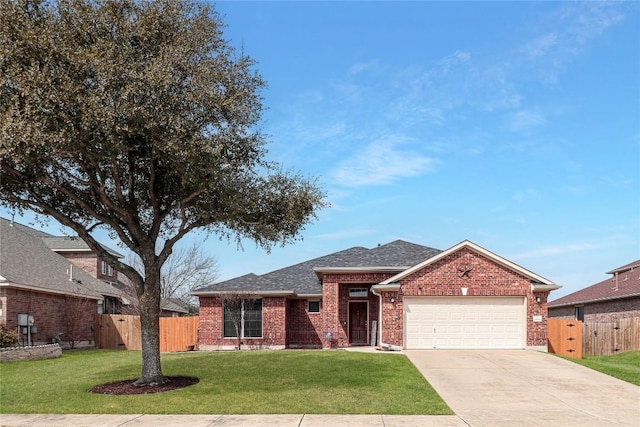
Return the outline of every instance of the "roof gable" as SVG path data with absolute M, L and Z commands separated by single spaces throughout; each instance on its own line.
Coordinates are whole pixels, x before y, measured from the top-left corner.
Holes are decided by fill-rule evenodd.
M 43 240 L 50 249 L 55 252 L 93 252 L 93 251 L 86 242 L 77 236 L 44 236 Z M 105 249 L 108 253 L 118 258 L 122 258 L 123 255 L 100 243 L 98 244 Z
M 103 295 L 112 296 L 119 296 L 119 292 L 108 284 L 95 278 L 78 267 L 74 267 L 68 260 L 48 248 L 41 237 L 33 233 L 29 233 L 7 220 L 0 218 L 0 233 L 2 240 L 0 247 L 0 284 L 6 286 L 13 286 L 49 292 L 81 296 L 98 299 Z
M 595 284 L 582 289 L 553 301 L 549 303 L 549 307 L 557 307 L 562 306 L 588 303 L 600 301 L 620 299 L 640 296 L 640 260 L 638 260 L 617 268 L 607 273 L 613 276 Z
M 511 270 L 519 273 L 535 282 L 543 285 L 545 290 L 551 290 L 560 288 L 560 286 L 555 284 L 547 279 L 532 272 L 494 253 L 487 250 L 472 242 L 466 240 L 425 260 L 380 283 L 383 284 L 390 284 L 400 280 L 407 276 L 428 266 L 464 248 L 467 248 Z

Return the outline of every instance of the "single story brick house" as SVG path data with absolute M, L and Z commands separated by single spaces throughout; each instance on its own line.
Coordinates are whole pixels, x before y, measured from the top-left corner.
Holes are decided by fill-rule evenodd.
M 249 274 L 195 290 L 200 302 L 199 350 L 233 349 L 235 345 L 235 330 L 229 324 L 229 315 L 220 302 L 229 294 L 244 294 L 251 297 L 243 308 L 242 339 L 244 345 L 255 348 L 324 348 L 369 345 L 387 349 L 512 349 L 533 348 L 546 351 L 547 339 L 546 321 L 548 294 L 560 286 L 469 241 L 464 241 L 444 251 L 404 241 L 399 240 L 373 248 L 354 247 L 261 275 Z
M 626 318 L 640 317 L 640 259 L 607 272 L 612 277 L 560 298 L 549 303 L 549 316 L 554 318 L 573 319 L 590 322 L 612 322 Z

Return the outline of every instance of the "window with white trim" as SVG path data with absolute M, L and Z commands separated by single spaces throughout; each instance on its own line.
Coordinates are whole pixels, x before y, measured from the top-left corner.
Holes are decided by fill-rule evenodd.
M 242 338 L 258 338 L 262 337 L 262 302 L 261 298 L 256 300 L 244 300 L 242 303 L 240 333 Z M 225 338 L 237 337 L 235 328 L 230 311 L 225 306 L 224 313 L 224 329 L 223 334 Z
M 106 275 L 107 273 L 107 263 L 105 261 L 101 261 L 101 273 L 102 275 Z
M 318 300 L 308 300 L 308 305 L 307 309 L 308 313 L 319 313 L 320 311 L 320 301 Z

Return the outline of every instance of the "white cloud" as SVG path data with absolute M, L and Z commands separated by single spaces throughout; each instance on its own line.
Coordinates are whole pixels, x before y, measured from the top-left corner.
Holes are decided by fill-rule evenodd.
M 372 61 L 362 62 L 357 62 L 351 65 L 351 66 L 348 71 L 349 76 L 350 75 L 355 75 L 359 74 L 364 71 L 368 70 L 375 67 L 377 65 L 377 61 L 373 60 Z
M 547 55 L 558 43 L 558 36 L 555 32 L 550 34 L 546 34 L 538 37 L 525 44 L 524 49 L 528 56 L 533 59 Z
M 587 50 L 589 41 L 594 38 L 599 36 L 609 28 L 625 18 L 620 10 L 621 2 L 583 2 L 569 3 L 562 3 L 562 8 L 553 14 L 546 17 L 546 24 L 550 29 L 544 34 L 534 36 L 530 41 L 524 43 L 518 51 L 526 56 L 522 60 L 521 68 L 527 67 L 533 75 L 547 83 L 557 83 L 560 74 L 572 59 Z
M 389 184 L 401 178 L 421 175 L 432 170 L 435 159 L 424 155 L 418 151 L 407 146 L 409 141 L 405 137 L 392 136 L 387 138 L 377 140 L 372 142 L 362 150 L 358 151 L 354 157 L 345 161 L 335 170 L 330 175 L 342 186 L 352 187 Z
M 452 69 L 450 68 L 456 67 L 462 64 L 468 64 L 471 60 L 471 55 L 467 52 L 457 51 L 452 54 L 448 56 L 443 58 L 438 62 L 440 74 L 446 74 Z

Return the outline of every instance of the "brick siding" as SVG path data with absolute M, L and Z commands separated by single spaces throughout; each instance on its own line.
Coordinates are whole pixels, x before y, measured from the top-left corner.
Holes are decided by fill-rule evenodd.
M 100 272 L 98 258 L 96 254 L 89 252 L 56 252 L 86 272 L 94 277 L 99 277 Z
M 242 338 L 241 344 L 250 348 L 286 348 L 287 330 L 286 324 L 288 311 L 287 299 L 283 297 L 262 297 L 262 321 L 263 329 L 261 338 Z M 202 350 L 221 350 L 236 348 L 237 338 L 224 338 L 224 332 L 223 309 L 220 300 L 216 297 L 200 297 L 200 321 L 198 333 L 198 347 Z
M 391 277 L 393 274 L 385 273 L 350 273 L 346 274 L 328 274 L 323 277 L 323 302 L 325 306 L 324 310 L 325 314 L 324 318 L 325 322 L 324 331 L 333 331 L 334 337 L 333 343 L 323 338 L 323 347 L 327 348 L 331 346 L 344 347 L 349 346 L 349 321 L 348 317 L 349 313 L 349 301 L 368 301 L 369 311 L 368 330 L 371 331 L 371 325 L 373 320 L 378 320 L 379 314 L 378 298 L 370 292 L 371 285 L 379 283 Z M 365 288 L 369 291 L 367 298 L 349 298 L 349 288 Z
M 325 309 L 321 302 L 320 313 L 307 313 L 308 300 L 304 299 L 293 299 L 289 301 L 289 318 L 287 324 L 287 343 L 288 347 L 305 348 L 321 348 L 323 344 L 321 339 L 324 337 L 323 320 L 323 312 Z
M 10 288 L 4 288 L 0 290 L 3 307 L 3 313 L 2 320 L 8 328 L 17 331 L 21 344 L 27 345 L 28 337 L 22 333 L 22 327 L 18 327 L 18 314 L 27 314 L 34 317 L 34 325 L 37 329 L 37 333 L 32 333 L 32 344 L 44 344 L 51 343 L 52 338 L 62 331 L 62 340 L 68 347 L 70 338 L 83 345 L 94 345 L 94 335 L 92 328 L 95 313 L 97 313 L 97 301 L 82 298 Z
M 590 322 L 605 323 L 627 318 L 640 317 L 640 297 L 629 298 L 586 304 L 584 304 L 584 322 Z M 555 307 L 549 307 L 549 317 L 565 319 L 569 320 L 576 319 L 575 312 L 576 305 L 571 306 Z

